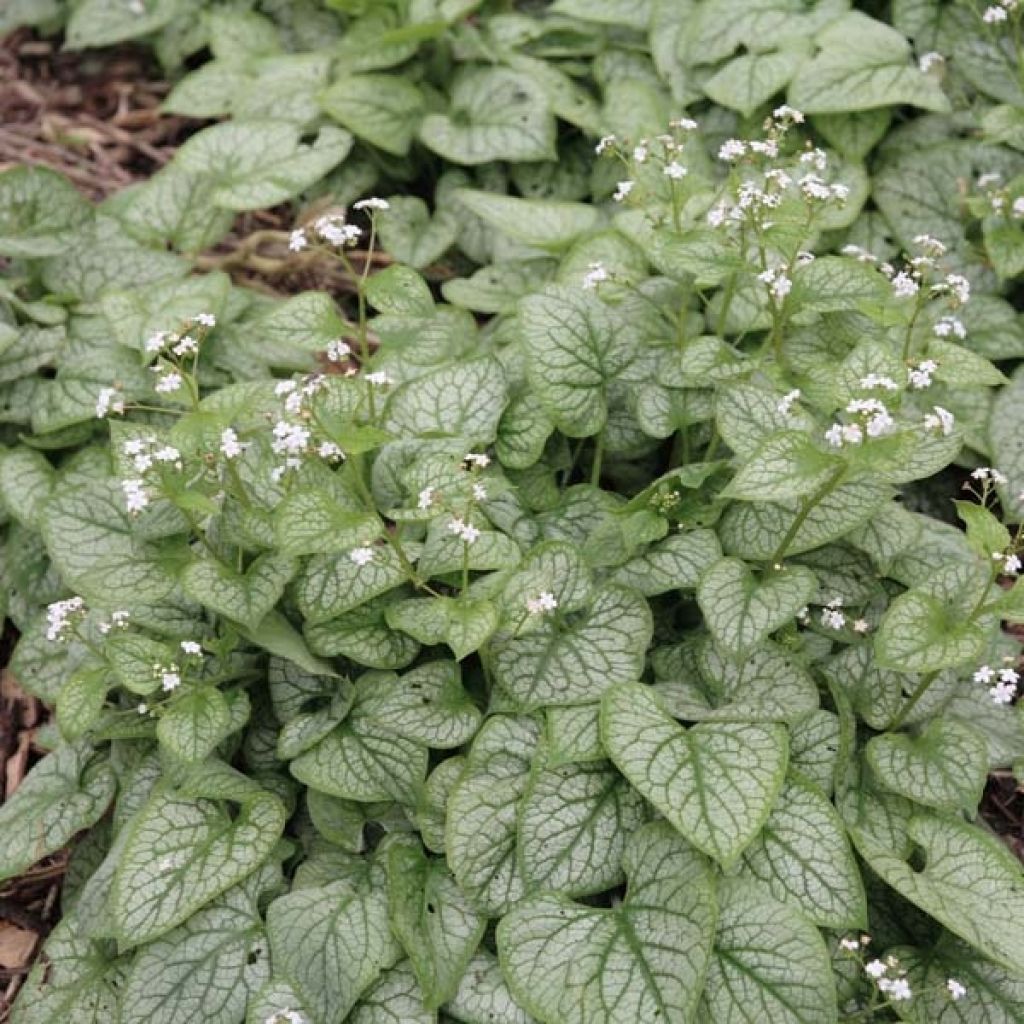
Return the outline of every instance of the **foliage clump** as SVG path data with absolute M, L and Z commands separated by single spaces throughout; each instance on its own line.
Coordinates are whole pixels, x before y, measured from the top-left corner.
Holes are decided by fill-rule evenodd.
M 1019 864 L 977 817 L 987 773 L 1024 764 L 1017 644 L 1004 625 L 1023 622 L 1024 331 L 1011 300 L 1024 264 L 1024 145 L 1019 4 L 895 3 L 888 23 L 839 0 L 559 0 L 550 6 L 459 0 L 208 4 L 197 0 L 56 0 L 10 6 L 0 25 L 29 21 L 81 48 L 141 39 L 179 76 L 166 109 L 222 122 L 198 130 L 159 174 L 93 208 L 48 170 L 20 167 L 0 174 L 0 365 L 4 607 L 21 634 L 12 666 L 21 684 L 57 709 L 46 756 L 0 812 L 0 877 L 11 877 L 76 837 L 58 925 L 14 1009 L 14 1022 L 560 1024 L 905 1021 L 1013 1022 L 1024 1019 L 1024 888 Z M 200 256 L 228 236 L 237 213 L 288 203 L 295 223 L 277 239 L 281 262 L 332 268 L 347 298 L 310 290 L 280 301 L 235 283 Z

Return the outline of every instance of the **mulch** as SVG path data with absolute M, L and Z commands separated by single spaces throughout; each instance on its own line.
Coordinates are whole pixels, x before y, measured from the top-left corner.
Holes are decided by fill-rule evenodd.
M 21 164 L 45 166 L 60 172 L 94 201 L 157 173 L 173 156 L 179 144 L 205 123 L 162 113 L 159 107 L 170 87 L 147 51 L 128 46 L 97 54 L 63 53 L 57 43 L 21 30 L 0 41 L 0 170 Z M 240 283 L 281 296 L 306 288 L 323 288 L 339 296 L 351 290 L 342 274 L 313 260 L 289 260 L 279 234 L 292 228 L 294 211 L 284 209 L 241 214 L 230 237 L 199 260 L 203 269 L 224 268 Z M 6 1024 L 12 1002 L 44 940 L 58 919 L 60 887 L 67 862 L 66 850 L 42 861 L 19 877 L 0 884 L 0 1024 Z M 0 670 L 0 803 L 15 791 L 42 752 L 33 744 L 37 729 L 47 721 L 48 709 L 21 689 L 7 669 Z M 1024 861 L 1024 789 L 1008 771 L 989 778 L 981 808 L 982 819 Z M 0 664 L 5 664 L 14 639 L 8 631 L 0 640 Z

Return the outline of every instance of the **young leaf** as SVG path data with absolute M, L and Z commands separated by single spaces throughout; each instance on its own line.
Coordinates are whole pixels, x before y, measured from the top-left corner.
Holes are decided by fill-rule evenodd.
M 297 567 L 294 560 L 283 555 L 271 553 L 258 557 L 244 573 L 239 573 L 222 562 L 212 558 L 202 558 L 191 563 L 182 574 L 181 585 L 187 594 L 208 608 L 253 630 L 274 607 L 283 593 L 286 585 L 294 575 Z
M 522 902 L 498 924 L 497 943 L 502 967 L 517 1000 L 540 1020 L 571 1024 L 615 1024 L 622 1020 L 685 1024 L 692 1019 L 707 967 L 717 910 L 707 863 L 664 824 L 653 824 L 635 834 L 624 859 L 629 885 L 624 902 L 613 910 L 584 906 L 563 897 L 545 894 Z
M 743 562 L 735 558 L 724 558 L 712 565 L 701 578 L 697 590 L 697 599 L 708 627 L 719 644 L 734 656 L 741 656 L 749 652 L 770 634 L 795 618 L 800 609 L 808 604 L 817 590 L 817 580 L 811 571 L 797 565 L 768 573 L 758 580 Z
M 399 156 L 407 154 L 417 131 L 423 108 L 423 95 L 414 83 L 398 76 L 379 74 L 345 75 L 335 80 L 321 96 L 320 101 L 325 112 L 357 136 L 387 152 Z
M 624 685 L 611 688 L 602 701 L 601 724 L 602 743 L 612 759 L 633 786 L 667 818 L 691 843 L 726 867 L 733 864 L 762 828 L 778 796 L 785 776 L 788 751 L 786 732 L 783 726 L 733 723 L 704 723 L 685 730 L 670 717 L 648 686 Z
M 191 690 L 174 700 L 161 716 L 157 726 L 157 738 L 164 749 L 181 759 L 190 762 L 201 761 L 211 754 L 218 744 L 232 729 L 232 720 L 229 705 L 223 694 L 215 688 L 208 686 Z

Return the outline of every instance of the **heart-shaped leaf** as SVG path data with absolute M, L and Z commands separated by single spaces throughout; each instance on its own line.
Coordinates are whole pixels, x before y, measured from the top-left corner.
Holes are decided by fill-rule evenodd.
M 642 685 L 622 685 L 610 689 L 602 701 L 601 724 L 602 743 L 612 759 L 633 786 L 669 820 L 688 840 L 724 866 L 732 865 L 763 827 L 780 791 L 786 770 L 788 749 L 784 726 L 740 723 L 703 723 L 686 730 L 670 717 L 650 688 Z
M 197 560 L 187 567 L 182 575 L 181 584 L 187 594 L 212 610 L 255 630 L 261 621 L 275 606 L 284 592 L 284 588 L 295 573 L 297 565 L 293 559 L 274 553 L 259 556 L 244 573 L 237 572 L 222 562 L 211 558 Z

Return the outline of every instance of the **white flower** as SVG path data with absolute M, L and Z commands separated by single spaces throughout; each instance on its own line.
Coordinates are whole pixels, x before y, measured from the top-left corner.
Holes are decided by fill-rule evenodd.
M 781 268 L 764 270 L 758 275 L 758 279 L 767 285 L 769 293 L 775 298 L 781 301 L 789 294 L 792 288 L 792 281 Z
M 293 252 L 299 252 L 304 250 L 309 246 L 308 238 L 304 229 L 299 228 L 292 231 L 289 236 L 289 250 Z
M 697 130 L 698 124 L 695 120 L 684 117 L 680 118 L 674 119 L 669 122 L 670 127 L 679 129 L 687 132 Z
M 485 486 L 481 483 L 474 483 L 472 487 L 472 492 L 474 500 L 478 502 L 486 501 L 487 497 L 487 491 Z
M 1017 689 L 1015 684 L 1003 682 L 999 682 L 989 689 L 989 695 L 993 702 L 998 705 L 1007 705 L 1011 703 L 1015 697 Z
M 97 397 L 95 412 L 97 418 L 104 418 L 110 413 L 123 414 L 125 410 L 124 399 L 120 392 L 115 388 L 102 388 Z
M 665 176 L 673 180 L 680 180 L 687 175 L 688 169 L 677 161 L 673 161 L 665 165 L 663 172 Z
M 308 1024 L 307 1019 L 300 1012 L 288 1008 L 272 1012 L 264 1021 L 263 1024 Z
M 946 988 L 952 1000 L 956 1001 L 962 998 L 966 995 L 967 991 L 966 987 L 955 978 L 947 978 Z
M 787 104 L 783 104 L 773 110 L 773 117 L 777 120 L 789 120 L 798 124 L 803 123 L 805 119 L 803 113 L 799 110 Z
M 1024 195 L 1013 200 L 1012 211 L 1014 217 L 1019 218 L 1024 217 Z
M 463 461 L 479 468 L 485 468 L 490 465 L 491 460 L 489 456 L 484 453 L 467 453 L 464 457 Z
M 358 566 L 365 566 L 373 560 L 374 554 L 373 548 L 368 546 L 362 546 L 352 549 L 349 553 L 350 560 Z
M 931 386 L 932 382 L 932 375 L 938 370 L 938 363 L 933 360 L 928 359 L 921 362 L 915 367 L 910 367 L 907 372 L 908 378 L 908 384 L 911 389 L 918 390 L 922 390 Z
M 860 388 L 864 390 L 883 390 L 894 391 L 898 390 L 898 385 L 893 379 L 887 376 L 872 373 L 860 379 L 859 384 Z
M 160 462 L 176 464 L 176 468 L 181 468 L 181 452 L 176 448 L 169 445 L 165 445 L 156 449 L 153 453 L 153 459 Z
M 276 423 L 273 429 L 274 439 L 272 443 L 273 451 L 278 454 L 298 454 L 304 452 L 308 444 L 310 436 L 309 430 L 298 424 L 294 424 L 281 420 Z
M 612 134 L 602 136 L 595 148 L 595 153 L 598 155 L 602 155 L 616 144 L 616 136 Z
M 976 184 L 980 188 L 987 188 L 991 186 L 996 185 L 1002 181 L 1002 175 L 998 172 L 986 172 L 978 177 Z
M 854 939 L 844 939 L 839 940 L 839 947 L 845 951 L 854 952 L 858 952 L 860 948 L 860 944 L 858 940 Z
M 1006 476 L 996 469 L 991 467 L 978 467 L 971 472 L 971 477 L 976 480 L 983 481 L 990 481 L 997 485 L 1004 485 L 1008 482 Z
M 995 677 L 995 670 L 988 665 L 983 665 L 973 673 L 973 681 L 982 684 L 986 684 L 992 681 Z
M 385 371 L 376 371 L 364 374 L 364 379 L 372 385 L 383 387 L 393 384 L 393 380 Z
M 199 344 L 197 340 L 189 335 L 185 335 L 176 341 L 172 348 L 173 353 L 180 357 L 197 353 L 199 349 Z
M 933 327 L 933 332 L 936 337 L 946 337 L 953 335 L 962 340 L 966 338 L 967 334 L 966 328 L 962 321 L 952 315 L 947 315 L 940 318 Z
M 931 51 L 922 55 L 919 59 L 918 64 L 919 68 L 922 73 L 927 73 L 934 67 L 944 65 L 945 58 L 939 52 Z
M 764 140 L 753 140 L 749 142 L 749 146 L 752 152 L 772 158 L 778 157 L 778 142 L 774 139 L 766 139 Z
M 207 313 L 200 313 L 193 317 L 193 322 L 198 324 L 208 329 L 212 329 L 216 324 L 216 318 L 213 314 Z
M 827 155 L 823 149 L 815 147 L 808 149 L 801 153 L 799 160 L 802 165 L 813 167 L 817 172 L 824 172 L 827 166 Z
M 938 283 L 932 287 L 932 293 L 949 293 L 955 306 L 966 304 L 969 300 L 971 289 L 970 283 L 964 275 L 950 273 L 946 276 L 943 282 Z
M 530 614 L 536 615 L 555 610 L 558 606 L 558 602 L 552 592 L 543 591 L 535 598 L 528 598 L 526 602 L 527 609 Z
M 172 393 L 180 390 L 183 384 L 183 379 L 180 373 L 175 371 L 171 371 L 159 377 L 154 387 L 158 393 Z
M 720 202 L 709 210 L 706 220 L 711 227 L 719 227 L 726 222 L 729 212 L 728 208 L 724 202 Z
M 382 198 L 376 197 L 370 197 L 354 203 L 353 208 L 356 210 L 364 210 L 385 211 L 390 209 L 390 204 Z
M 476 527 L 472 525 L 466 525 L 462 531 L 461 537 L 465 544 L 472 544 L 478 539 L 482 532 Z
M 924 426 L 927 431 L 940 432 L 945 436 L 949 436 L 953 431 L 955 424 L 955 418 L 953 414 L 942 407 L 936 406 L 932 406 L 932 412 L 925 415 L 924 420 Z
M 745 155 L 747 150 L 746 144 L 742 141 L 737 139 L 727 139 L 721 146 L 718 152 L 718 159 L 729 162 L 737 160 Z
M 999 672 L 999 678 L 1001 682 L 1014 685 L 1018 684 L 1020 680 L 1019 673 L 1011 667 L 1004 667 Z
M 161 351 L 170 336 L 166 331 L 158 331 L 149 337 L 144 344 L 144 348 L 147 353 L 155 353 Z
M 202 647 L 198 642 L 186 640 L 187 641 L 181 641 L 180 646 L 181 649 L 185 654 L 194 656 L 201 655 L 202 651 Z
M 220 451 L 228 460 L 236 458 L 242 454 L 244 447 L 239 441 L 236 431 L 232 428 L 228 427 L 222 431 L 220 439 Z
M 149 497 L 145 489 L 144 481 L 140 479 L 127 479 L 121 483 L 126 509 L 131 515 L 136 515 L 144 510 L 149 504 Z
M 643 164 L 648 158 L 649 152 L 646 142 L 642 142 L 634 147 L 632 154 L 633 160 L 638 164 Z
M 793 405 L 798 401 L 801 396 L 801 389 L 793 389 L 785 394 L 776 407 L 778 412 L 784 416 L 789 416 Z
M 982 16 L 982 20 L 988 24 L 995 24 L 1007 21 L 1008 13 L 1004 7 L 996 5 L 992 5 L 985 9 Z
M 918 234 L 913 239 L 913 243 L 919 247 L 928 255 L 934 257 L 938 257 L 944 255 L 947 251 L 946 245 L 936 238 L 928 234 Z
M 84 614 L 85 608 L 84 601 L 80 596 L 50 603 L 47 608 L 47 620 L 48 624 L 46 636 L 49 641 L 54 642 L 63 638 L 63 634 L 69 625 L 72 618 Z
M 418 499 L 418 508 L 422 510 L 428 509 L 433 505 L 435 490 L 431 487 L 426 487 L 419 492 Z
M 919 285 L 916 279 L 904 271 L 901 271 L 893 277 L 892 282 L 894 294 L 899 298 L 911 297 L 919 292 Z
M 853 631 L 858 634 L 863 635 L 870 631 L 870 625 L 868 621 L 864 619 L 856 619 L 852 626 Z
M 329 342 L 326 348 L 327 359 L 332 362 L 340 362 L 351 354 L 351 350 L 350 345 L 339 339 Z
M 181 685 L 181 679 L 179 671 L 176 665 L 159 668 L 159 675 L 163 691 L 168 692 L 172 692 Z
M 617 202 L 623 202 L 633 189 L 636 183 L 631 180 L 624 180 L 617 183 L 617 189 L 612 198 Z
M 875 959 L 866 964 L 864 968 L 866 974 L 870 977 L 876 979 L 883 977 L 887 971 L 887 967 L 882 961 Z
M 148 713 L 148 705 L 145 703 L 141 703 L 137 705 L 137 713 L 140 715 L 144 715 Z
M 346 223 L 344 216 L 340 214 L 328 214 L 318 218 L 314 223 L 314 227 L 320 237 L 330 244 L 339 247 L 353 244 L 358 241 L 362 234 L 362 230 L 358 226 Z
M 459 537 L 467 544 L 471 544 L 480 537 L 480 530 L 474 526 L 466 523 L 462 518 L 454 518 L 446 525 L 449 531 Z
M 582 286 L 584 290 L 595 290 L 599 284 L 609 279 L 609 273 L 605 267 L 601 262 L 595 262 L 590 264 L 587 273 L 583 276 Z
M 344 459 L 344 453 L 341 447 L 333 441 L 327 440 L 321 442 L 317 447 L 317 453 L 320 458 L 327 460 Z
M 832 603 L 821 610 L 821 623 L 824 627 L 835 630 L 840 630 L 844 628 L 846 621 L 845 615 L 836 604 Z
M 894 979 L 881 979 L 878 983 L 879 990 L 887 994 L 892 1001 L 903 1001 L 908 1000 L 913 996 L 908 981 L 904 978 L 896 978 Z

